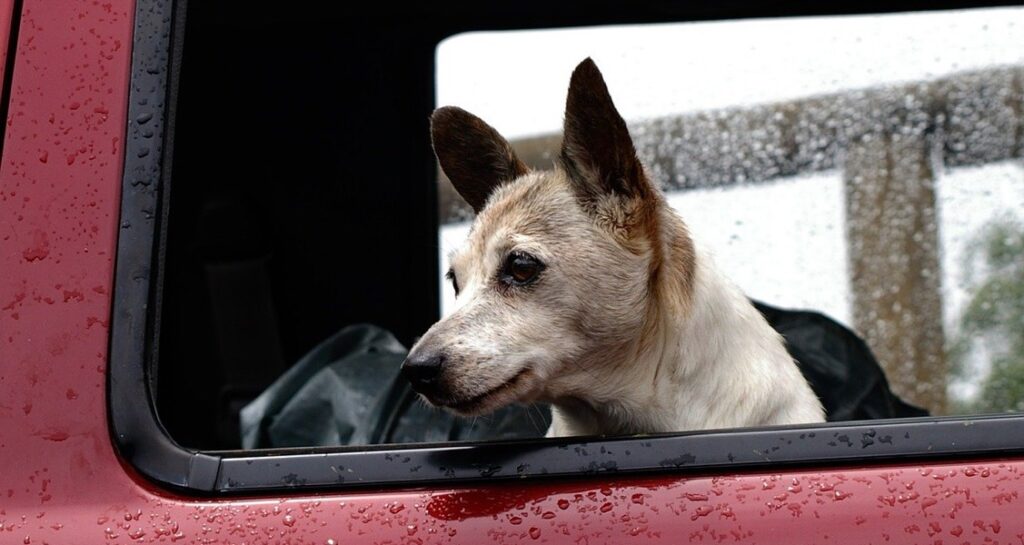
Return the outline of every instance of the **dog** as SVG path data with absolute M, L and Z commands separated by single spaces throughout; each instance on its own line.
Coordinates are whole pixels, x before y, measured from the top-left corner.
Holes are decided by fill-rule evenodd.
M 589 57 L 577 66 L 571 77 L 565 111 L 563 140 L 558 165 L 551 171 L 531 171 L 516 155 L 507 140 L 481 119 L 457 107 L 440 107 L 431 116 L 432 143 L 439 165 L 476 214 L 467 242 L 451 255 L 448 277 L 456 294 L 455 311 L 432 326 L 415 344 L 401 368 L 413 389 L 430 403 L 463 416 L 482 415 L 511 403 L 547 402 L 552 406 L 552 424 L 546 436 L 623 435 L 822 422 L 823 408 L 776 333 L 742 293 L 714 267 L 709 252 L 694 243 L 684 222 L 667 204 L 639 161 L 626 125 L 616 109 L 597 65 Z

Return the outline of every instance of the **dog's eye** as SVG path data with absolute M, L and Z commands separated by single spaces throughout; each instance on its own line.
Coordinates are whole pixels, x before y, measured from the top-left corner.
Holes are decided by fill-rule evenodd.
M 460 288 L 456 277 L 453 269 L 450 268 L 445 275 L 446 278 L 451 281 L 454 291 L 456 298 L 459 294 Z
M 531 255 L 523 252 L 512 252 L 506 259 L 500 275 L 500 280 L 507 285 L 523 286 L 532 283 L 538 277 L 544 266 L 540 261 Z

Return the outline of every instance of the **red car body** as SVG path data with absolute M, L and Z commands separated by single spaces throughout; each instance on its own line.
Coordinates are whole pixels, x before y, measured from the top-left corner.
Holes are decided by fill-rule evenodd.
M 578 479 L 474 484 L 468 486 L 272 492 L 242 496 L 198 496 L 168 489 L 142 476 L 120 455 L 112 440 L 107 401 L 108 347 L 128 99 L 134 5 L 130 0 L 6 2 L 0 7 L 0 26 L 9 30 L 14 8 L 20 7 L 16 54 L 13 60 L 0 175 L 0 544 L 88 543 L 402 543 L 483 542 L 618 543 L 632 542 L 851 543 L 1024 543 L 1021 495 L 1024 490 L 1024 459 L 951 459 L 922 463 L 891 460 L 863 465 L 824 465 L 792 469 L 582 477 Z

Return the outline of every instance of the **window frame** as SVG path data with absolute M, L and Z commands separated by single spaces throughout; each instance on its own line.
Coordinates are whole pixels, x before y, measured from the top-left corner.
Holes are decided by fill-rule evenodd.
M 634 437 L 592 437 L 505 441 L 237 451 L 200 451 L 183 448 L 169 436 L 156 413 L 153 365 L 158 351 L 160 288 L 165 233 L 161 227 L 167 215 L 177 82 L 184 34 L 185 1 L 181 0 L 138 0 L 136 6 L 120 220 L 112 306 L 108 398 L 112 439 L 120 455 L 144 476 L 162 485 L 194 493 L 211 494 L 294 489 L 424 486 L 609 474 L 617 477 L 664 472 L 687 473 L 726 470 L 898 463 L 921 460 L 1019 456 L 1024 454 L 1024 415 L 1009 414 L 866 421 L 779 427 L 702 431 Z M 714 7 L 679 4 L 669 7 L 653 0 L 634 3 L 628 16 L 574 0 L 554 10 L 547 3 L 527 0 L 511 11 L 485 6 L 467 7 L 463 17 L 436 32 L 434 46 L 444 38 L 463 31 L 508 28 L 552 28 L 560 26 L 865 13 L 943 9 L 969 7 L 963 2 L 899 2 L 881 7 L 845 1 L 820 6 L 766 7 L 750 1 L 732 2 Z M 432 5 L 413 9 L 438 14 L 444 7 Z M 994 2 L 987 6 L 1014 4 Z

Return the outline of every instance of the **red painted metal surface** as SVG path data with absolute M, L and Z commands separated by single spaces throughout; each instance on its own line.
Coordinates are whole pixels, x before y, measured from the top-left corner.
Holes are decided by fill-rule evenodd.
M 801 470 L 781 473 L 687 477 L 674 476 L 485 486 L 456 490 L 419 490 L 208 499 L 184 497 L 152 486 L 119 460 L 109 438 L 105 399 L 108 329 L 128 81 L 133 5 L 128 0 L 64 2 L 25 0 L 0 175 L 0 544 L 83 543 L 350 543 L 535 542 L 544 543 L 664 542 L 995 543 L 1024 543 L 1024 520 L 1020 495 L 1024 488 L 1024 460 L 1011 460 L 886 467 Z

